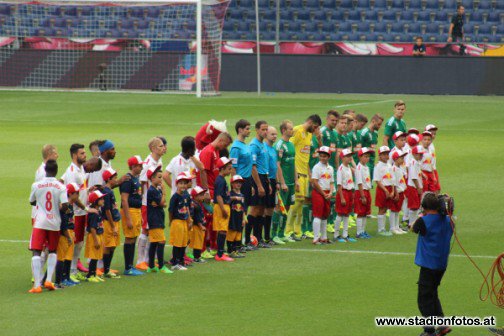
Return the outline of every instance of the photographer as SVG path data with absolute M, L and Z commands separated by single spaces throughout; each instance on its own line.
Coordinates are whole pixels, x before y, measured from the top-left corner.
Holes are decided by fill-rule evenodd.
M 452 201 L 446 195 L 436 196 L 434 193 L 428 192 L 424 194 L 421 204 L 423 211 L 423 217 L 418 218 L 410 229 L 414 232 L 419 234 L 415 260 L 415 264 L 420 266 L 420 272 L 418 284 L 418 305 L 420 311 L 423 317 L 436 316 L 440 317 L 444 316 L 440 301 L 438 295 L 438 288 L 447 267 L 448 257 L 450 253 L 450 243 L 453 231 L 447 209 L 446 200 Z M 421 336 L 426 336 L 445 335 L 452 330 L 447 327 L 441 327 L 436 331 L 434 327 L 428 327 L 426 326 Z

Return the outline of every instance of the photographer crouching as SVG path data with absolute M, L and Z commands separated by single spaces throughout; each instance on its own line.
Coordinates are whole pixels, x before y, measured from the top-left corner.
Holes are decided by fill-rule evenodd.
M 427 317 L 432 316 L 443 317 L 444 315 L 438 295 L 438 288 L 442 278 L 446 270 L 450 251 L 450 243 L 453 231 L 449 215 L 451 215 L 453 210 L 453 199 L 446 195 L 438 195 L 428 192 L 423 195 L 421 203 L 423 210 L 423 216 L 416 220 L 411 229 L 415 233 L 419 234 L 416 251 L 415 264 L 420 267 L 420 272 L 418 284 L 418 306 L 422 316 Z M 423 333 L 419 336 L 435 336 L 448 334 L 452 330 L 448 327 L 440 327 L 436 330 L 433 326 L 426 326 Z

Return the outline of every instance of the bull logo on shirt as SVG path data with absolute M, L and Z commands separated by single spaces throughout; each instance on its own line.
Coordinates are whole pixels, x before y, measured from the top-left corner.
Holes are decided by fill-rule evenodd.
M 349 178 L 347 181 L 348 185 L 349 184 L 353 183 L 353 178 Z
M 388 179 L 392 179 L 392 177 L 390 173 L 386 173 L 388 174 L 383 175 L 382 179 L 385 179 L 383 180 Z
M 187 206 L 182 206 L 184 207 L 179 208 L 178 212 L 180 213 L 178 214 L 187 214 L 188 212 L 189 211 Z
M 321 175 L 321 179 L 331 179 L 331 175 L 327 172 L 326 172 Z
M 431 164 L 431 159 L 430 158 L 426 158 L 423 162 L 425 164 Z
M 370 177 L 366 177 L 365 181 L 366 183 L 370 183 Z
M 233 204 L 232 209 L 233 210 L 237 212 L 243 212 L 243 207 L 241 203 L 235 203 L 237 204 Z

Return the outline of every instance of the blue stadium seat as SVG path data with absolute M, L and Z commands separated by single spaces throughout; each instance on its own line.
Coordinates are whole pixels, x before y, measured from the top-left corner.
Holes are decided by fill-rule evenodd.
M 226 32 L 234 31 L 234 21 L 229 19 L 224 21 L 223 30 Z
M 261 9 L 260 12 L 260 16 L 261 20 L 275 20 L 276 18 L 276 10 L 274 9 Z
M 267 9 L 270 8 L 270 1 L 268 0 L 257 0 L 259 3 L 258 2 L 259 8 Z M 255 7 L 255 3 L 254 1 L 254 5 Z M 276 4 L 275 7 L 276 9 Z
M 235 19 L 241 19 L 242 17 L 242 10 L 237 8 L 229 8 L 227 12 L 228 18 Z
M 252 8 L 256 5 L 254 5 L 254 1 L 252 0 L 240 0 L 240 2 L 239 7 L 242 8 Z
M 469 10 L 473 8 L 473 0 L 461 0 L 461 4 L 465 7 L 466 10 Z
M 315 11 L 311 11 L 311 17 L 314 19 L 312 20 L 321 21 L 325 21 L 326 19 L 326 12 L 322 10 L 313 10 Z
M 393 41 L 393 36 L 392 34 L 384 33 L 380 33 L 382 34 L 377 34 L 377 39 L 378 41 L 382 41 L 386 42 L 389 41 Z
M 333 9 L 336 8 L 336 4 L 335 0 L 321 0 L 320 2 L 323 8 Z
M 493 43 L 504 43 L 504 36 L 491 35 L 490 38 L 490 42 Z
M 293 11 L 291 10 L 286 9 L 282 9 L 280 12 L 281 21 L 282 20 L 292 20 L 293 18 Z
M 409 8 L 414 9 L 420 9 L 421 7 L 421 1 L 419 0 L 411 0 L 409 6 Z
M 470 20 L 474 22 L 481 22 L 483 21 L 482 14 L 480 11 L 473 11 L 470 16 Z
M 320 8 L 320 4 L 319 0 L 307 0 L 306 3 L 306 7 L 315 9 Z
M 356 7 L 359 8 L 364 9 L 368 9 L 370 6 L 370 1 L 368 0 L 357 0 L 356 3 Z
M 322 26 L 322 31 L 328 33 L 333 33 L 337 31 L 337 30 L 335 26 L 335 22 L 324 22 Z
M 396 15 L 397 11 L 395 10 L 385 10 L 387 11 L 383 11 L 383 20 L 390 21 L 396 21 Z
M 419 11 L 418 14 L 418 21 L 421 22 L 429 22 L 430 20 L 430 11 Z
M 493 11 L 489 12 L 487 20 L 489 22 L 499 22 L 500 20 L 500 12 L 498 11 Z
M 340 32 L 350 32 L 351 30 L 351 24 L 348 22 L 340 22 L 338 25 L 339 29 L 337 30 Z
M 259 33 L 262 40 L 270 41 L 274 41 L 276 39 L 276 35 L 275 32 L 267 31 Z
M 465 23 L 463 27 L 465 35 L 470 34 L 472 34 L 474 30 L 474 26 L 475 24 L 470 22 L 466 24 Z
M 314 32 L 318 31 L 317 26 L 318 25 L 314 22 L 306 22 L 301 24 L 301 31 L 310 32 Z
M 497 0 L 496 9 L 500 10 L 504 10 L 504 2 L 502 1 L 498 1 Z
M 361 33 L 366 33 L 370 32 L 370 23 L 366 21 L 362 22 L 357 23 L 357 31 Z
M 331 18 L 331 20 L 335 21 L 339 21 L 343 20 L 343 14 L 344 14 L 342 10 L 338 10 L 330 11 L 326 10 L 326 15 Z
M 427 0 L 426 3 L 426 8 L 429 9 L 437 9 L 435 10 L 439 9 L 440 6 L 439 5 L 438 0 Z
M 421 32 L 421 24 L 416 22 L 410 22 L 409 25 L 408 29 L 409 33 L 418 34 Z
M 497 28 L 497 34 L 504 34 L 504 24 L 500 24 Z
M 387 8 L 386 0 L 375 0 L 374 7 L 374 8 L 379 9 L 383 9 Z
M 374 31 L 380 33 L 386 32 L 387 30 L 387 26 L 385 22 L 376 22 L 374 26 Z
M 376 21 L 377 19 L 377 11 L 372 9 L 369 9 L 361 12 L 361 17 L 363 12 L 364 14 L 365 20 L 372 21 Z
M 428 23 L 427 26 L 427 33 L 432 34 L 438 34 L 439 32 L 439 25 L 435 23 Z
M 404 23 L 400 21 L 401 22 L 394 22 L 392 25 L 391 31 L 394 33 L 404 33 Z
M 447 21 L 448 19 L 448 11 L 446 10 L 438 10 L 436 13 L 436 21 Z
M 236 24 L 236 30 L 242 32 L 250 31 L 250 23 L 247 21 L 238 21 Z
M 348 20 L 353 21 L 360 21 L 361 19 L 361 14 L 359 10 L 349 10 L 348 13 Z
M 339 5 L 338 7 L 341 8 L 349 9 L 353 8 L 353 5 L 352 0 L 340 0 Z
M 413 21 L 413 15 L 414 11 L 410 9 L 406 10 L 403 10 L 401 13 L 401 20 L 406 21 Z
M 483 10 L 490 10 L 492 7 L 491 1 L 487 0 L 481 0 L 478 4 L 478 9 Z
M 456 0 L 445 0 L 444 3 L 444 7 L 445 9 L 454 10 L 456 9 L 457 4 Z
M 491 25 L 489 24 L 479 24 L 478 27 L 479 25 L 478 33 L 479 35 L 483 35 L 490 34 L 491 30 Z
M 342 39 L 342 34 L 338 33 L 333 33 L 329 34 L 329 40 L 332 41 L 341 41 Z M 326 36 L 326 41 L 327 39 L 327 34 Z
M 313 32 L 309 32 L 308 34 L 307 32 L 307 40 L 310 41 L 323 41 L 324 37 L 324 35 L 320 33 Z
M 371 42 L 376 42 L 378 39 L 378 35 L 375 33 L 369 33 L 365 35 L 365 40 Z
M 296 20 L 309 20 L 310 18 L 310 11 L 306 9 L 300 9 L 294 11 L 294 17 L 298 19 Z
M 302 0 L 289 0 L 289 8 L 295 9 L 299 9 L 304 7 L 303 6 Z

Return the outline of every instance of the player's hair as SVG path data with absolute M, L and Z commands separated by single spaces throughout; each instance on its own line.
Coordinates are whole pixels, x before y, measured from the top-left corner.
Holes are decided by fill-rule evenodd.
M 465 7 L 461 4 L 460 4 L 458 5 L 457 6 L 457 10 L 458 10 L 463 7 Z
M 418 36 L 417 35 L 416 40 L 420 40 L 423 41 L 423 37 L 422 36 Z
M 165 145 L 167 145 L 167 141 L 165 137 L 163 136 L 157 136 L 157 138 L 158 138 L 162 141 L 163 145 L 167 146 Z
M 339 114 L 336 110 L 329 110 L 327 113 L 327 117 L 332 116 L 333 116 L 338 119 L 339 119 L 340 115 Z
M 92 141 L 89 145 L 89 147 L 88 145 L 90 151 L 92 151 L 92 148 L 95 147 L 99 147 L 100 145 L 100 144 L 104 143 L 104 140 L 94 140 L 96 141 Z
M 219 134 L 217 138 L 218 140 L 222 140 L 225 139 L 229 141 L 230 144 L 233 140 L 232 136 L 228 133 L 227 132 L 223 132 Z
M 280 125 L 280 130 L 281 134 L 283 134 L 287 128 L 287 127 L 290 123 L 292 125 L 293 123 L 289 120 L 283 120 Z
M 148 148 L 152 151 L 152 150 L 156 144 L 162 143 L 162 140 L 158 137 L 154 137 L 150 139 L 148 144 Z
M 50 144 L 47 144 L 43 146 L 42 151 L 42 156 L 45 161 L 51 154 L 52 154 L 56 151 L 56 147 L 55 146 Z
M 376 121 L 379 120 L 383 121 L 385 119 L 379 114 L 375 114 L 374 116 L 373 114 L 372 121 Z
M 239 129 L 244 129 L 248 126 L 250 126 L 250 122 L 244 119 L 241 119 L 237 121 L 235 125 L 235 130 L 237 134 L 239 133 Z
M 255 125 L 255 129 L 257 130 L 261 128 L 261 126 L 267 124 L 265 125 L 269 124 L 264 120 L 260 120 L 256 122 Z
M 398 100 L 394 105 L 394 107 L 403 106 L 405 106 L 406 105 L 404 101 L 402 100 Z
M 347 115 L 341 115 L 338 120 L 338 123 L 343 120 L 347 121 L 349 116 Z
M 48 160 L 45 165 L 45 168 L 46 176 L 50 177 L 54 177 L 57 175 L 58 171 L 58 166 L 56 161 L 54 160 Z
M 352 115 L 350 114 L 354 113 L 356 112 L 353 110 L 347 109 L 349 110 L 345 110 L 343 113 L 343 115 Z
M 72 158 L 73 154 L 77 154 L 77 153 L 79 149 L 83 149 L 85 146 L 82 144 L 72 144 L 70 148 L 70 154 Z
M 434 193 L 430 192 L 426 192 L 423 196 L 421 201 L 421 205 L 424 210 L 438 210 L 439 208 L 439 202 L 438 198 Z
M 191 136 L 186 136 L 182 138 L 181 143 L 181 149 L 182 153 L 190 153 L 194 155 L 195 149 L 195 138 Z
M 361 114 L 357 114 L 356 117 L 356 121 L 361 122 L 367 123 L 368 122 L 368 118 L 365 115 Z
M 310 121 L 320 126 L 322 123 L 320 116 L 317 114 L 312 114 L 314 115 L 310 115 L 307 119 L 307 121 Z

